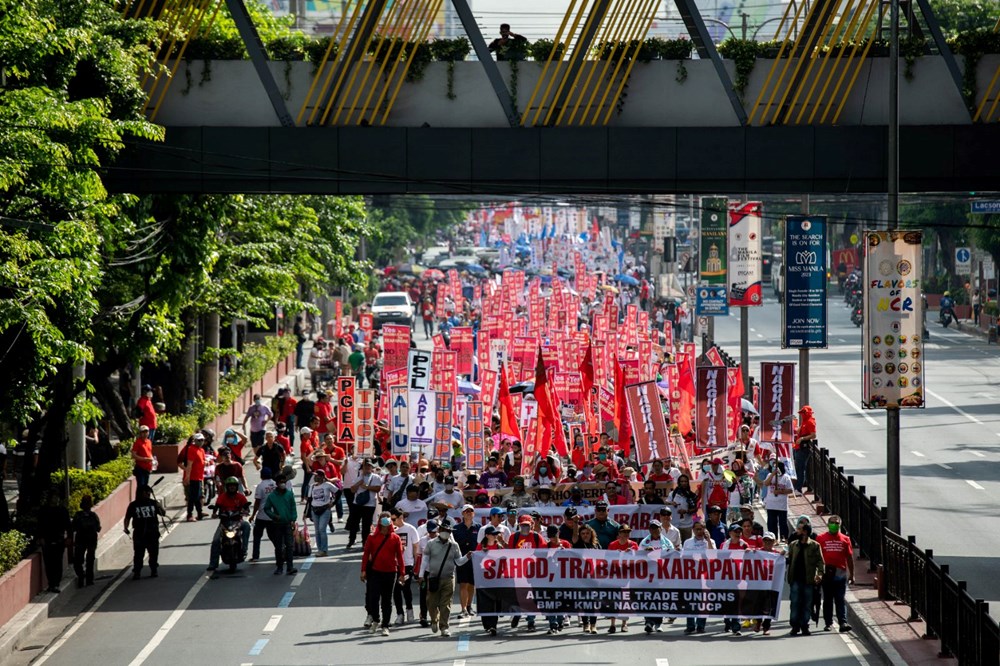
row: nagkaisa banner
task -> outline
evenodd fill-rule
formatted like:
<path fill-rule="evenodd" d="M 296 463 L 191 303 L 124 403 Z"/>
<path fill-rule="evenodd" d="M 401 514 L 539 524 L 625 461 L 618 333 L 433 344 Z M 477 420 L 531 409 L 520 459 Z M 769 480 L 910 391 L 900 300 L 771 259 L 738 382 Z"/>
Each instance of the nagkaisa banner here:
<path fill-rule="evenodd" d="M 473 556 L 475 584 L 481 600 L 478 611 L 482 615 L 595 615 L 615 617 L 658 616 L 776 618 L 784 583 L 785 561 L 781 554 L 761 551 L 712 550 L 691 552 L 663 551 L 614 551 L 591 549 L 501 549 L 475 552 Z"/>

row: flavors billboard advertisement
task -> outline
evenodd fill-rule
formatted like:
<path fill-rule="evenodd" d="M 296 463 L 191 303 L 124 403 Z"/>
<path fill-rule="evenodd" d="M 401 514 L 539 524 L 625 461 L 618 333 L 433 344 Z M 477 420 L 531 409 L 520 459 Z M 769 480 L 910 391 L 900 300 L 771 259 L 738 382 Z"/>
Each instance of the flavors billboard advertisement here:
<path fill-rule="evenodd" d="M 732 203 L 729 210 L 727 282 L 729 286 L 729 305 L 738 307 L 763 305 L 762 298 L 762 261 L 761 216 L 762 206 L 760 202 Z"/>
<path fill-rule="evenodd" d="M 727 251 L 728 203 L 726 199 L 714 198 L 702 198 L 701 203 L 702 211 L 701 215 L 700 276 L 701 284 L 720 285 L 725 285 L 727 272 L 726 267 Z"/>
<path fill-rule="evenodd" d="M 784 281 L 782 341 L 782 348 L 827 348 L 827 311 L 826 218 L 821 216 L 788 216 L 786 220 L 784 252 Z"/>
<path fill-rule="evenodd" d="M 923 345 L 923 307 L 921 295 L 921 263 L 922 231 L 865 231 L 864 273 L 863 407 L 867 409 L 892 408 L 924 408 Z"/>

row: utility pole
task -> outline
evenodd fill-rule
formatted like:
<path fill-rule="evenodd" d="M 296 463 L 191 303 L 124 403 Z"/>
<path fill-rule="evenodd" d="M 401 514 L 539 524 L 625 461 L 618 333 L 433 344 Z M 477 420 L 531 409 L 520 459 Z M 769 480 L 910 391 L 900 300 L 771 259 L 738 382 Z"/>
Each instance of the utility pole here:
<path fill-rule="evenodd" d="M 887 226 L 890 231 L 898 228 L 899 200 L 899 64 L 899 0 L 890 0 L 890 48 L 888 142 L 888 197 Z M 891 406 L 887 411 L 887 527 L 897 534 L 901 532 L 900 428 L 900 408 Z"/>
<path fill-rule="evenodd" d="M 799 407 L 809 404 L 809 348 L 800 348 L 798 365 L 799 373 L 798 383 L 799 385 Z M 810 207 L 810 198 L 808 193 L 803 195 L 801 202 L 801 208 L 800 212 L 804 215 L 808 215 Z M 786 247 L 784 261 L 788 261 L 788 251 Z M 786 288 L 784 284 L 782 288 Z"/>

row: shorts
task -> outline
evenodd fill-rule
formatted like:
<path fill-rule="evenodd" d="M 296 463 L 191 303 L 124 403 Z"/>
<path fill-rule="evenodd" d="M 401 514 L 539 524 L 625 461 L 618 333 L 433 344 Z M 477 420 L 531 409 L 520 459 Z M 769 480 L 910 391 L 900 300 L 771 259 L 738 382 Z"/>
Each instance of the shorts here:
<path fill-rule="evenodd" d="M 456 570 L 456 582 L 459 584 L 474 584 L 474 575 L 472 562 L 470 561 L 457 567 Z"/>

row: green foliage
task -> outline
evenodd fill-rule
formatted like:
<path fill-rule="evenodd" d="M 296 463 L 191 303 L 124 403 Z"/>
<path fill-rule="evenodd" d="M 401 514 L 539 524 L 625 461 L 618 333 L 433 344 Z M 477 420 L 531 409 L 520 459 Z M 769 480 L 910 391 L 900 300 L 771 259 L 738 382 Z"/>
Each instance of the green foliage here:
<path fill-rule="evenodd" d="M 399 72 L 403 66 L 408 66 L 405 81 L 414 82 L 422 80 L 426 66 L 432 59 L 431 47 L 428 42 L 419 42 L 396 37 L 383 37 L 379 35 L 374 35 L 368 49 L 368 54 L 374 57 L 375 62 L 381 66 L 387 62 L 385 75 L 388 76 L 394 63 L 398 60 L 401 62 Z"/>
<path fill-rule="evenodd" d="M 1000 33 L 995 33 L 990 29 L 983 28 L 959 33 L 948 42 L 955 54 L 963 56 L 965 65 L 963 77 L 963 87 L 962 91 L 968 108 L 974 113 L 977 105 L 978 92 L 977 73 L 979 63 L 983 55 L 1000 53 Z"/>
<path fill-rule="evenodd" d="M 986 315 L 993 316 L 995 317 L 1000 316 L 1000 306 L 998 306 L 998 301 L 993 300 L 985 303 L 983 311 Z"/>
<path fill-rule="evenodd" d="M 686 60 L 692 57 L 694 46 L 690 40 L 685 38 L 673 39 L 668 39 L 653 37 L 645 39 L 644 48 L 654 53 L 656 59 L 665 60 Z"/>
<path fill-rule="evenodd" d="M 977 247 L 989 253 L 994 260 L 995 265 L 1000 258 L 1000 215 L 976 215 L 978 226 L 972 229 L 970 233 Z"/>
<path fill-rule="evenodd" d="M 134 468 L 133 462 L 129 456 L 123 456 L 88 471 L 76 469 L 69 469 L 69 477 L 70 491 L 67 507 L 71 516 L 80 509 L 80 501 L 84 495 L 91 495 L 95 504 L 109 496 L 114 490 L 131 476 Z M 59 470 L 52 473 L 50 477 L 51 484 L 57 488 L 65 487 L 65 470 Z"/>
<path fill-rule="evenodd" d="M 942 30 L 946 37 L 952 37 L 962 32 L 992 29 L 995 23 L 1000 17 L 1000 0 L 930 0 L 931 8 L 940 25 Z"/>
<path fill-rule="evenodd" d="M 211 417 L 200 420 L 204 417 L 199 415 L 199 427 L 223 412 L 228 410 L 231 404 L 243 393 L 254 385 L 270 369 L 295 350 L 296 342 L 293 336 L 268 337 L 263 344 L 246 344 L 242 353 L 237 369 L 224 376 L 220 381 L 219 392 L 219 404 L 221 411 L 217 407 Z"/>
<path fill-rule="evenodd" d="M 245 5 L 262 41 L 273 59 L 286 59 L 278 56 L 302 55 L 287 59 L 298 60 L 303 59 L 307 37 L 294 29 L 295 17 L 291 15 L 277 16 L 264 4 L 258 0 L 246 0 Z M 246 59 L 248 54 L 227 6 L 223 4 L 216 19 L 211 25 L 211 29 L 190 40 L 184 53 L 184 57 L 189 60 L 233 60 Z M 179 49 L 183 43 L 179 40 L 175 50 Z"/>
<path fill-rule="evenodd" d="M 466 37 L 459 37 L 452 39 L 437 39 L 430 42 L 429 47 L 431 55 L 435 61 L 444 62 L 464 61 L 469 54 L 471 49 L 471 45 Z"/>
<path fill-rule="evenodd" d="M 27 535 L 15 530 L 11 530 L 6 532 L 0 533 L 0 577 L 15 567 L 22 559 L 30 543 L 30 539 Z"/>
<path fill-rule="evenodd" d="M 157 441 L 170 444 L 177 443 L 185 441 L 188 436 L 198 430 L 198 425 L 197 418 L 192 415 L 171 415 L 166 414 L 158 416 L 157 429 Z"/>
<path fill-rule="evenodd" d="M 757 58 L 762 56 L 772 44 L 767 42 L 756 42 L 752 40 L 729 38 L 718 45 L 718 51 L 721 57 L 734 61 L 735 65 L 736 75 L 733 85 L 734 89 L 741 101 L 744 101 L 745 92 L 749 84 L 750 76 L 754 68 Z"/>
<path fill-rule="evenodd" d="M 557 47 L 554 40 L 543 38 L 531 43 L 528 47 L 528 52 L 532 60 L 539 62 L 544 62 L 549 60 L 551 56 L 552 61 L 561 61 L 567 50 L 567 46 L 565 42 L 560 42 Z M 555 47 L 555 53 L 552 52 Z"/>
<path fill-rule="evenodd" d="M 332 36 L 325 36 L 316 39 L 308 40 L 304 48 L 307 60 L 318 65 L 326 56 L 328 48 L 330 51 L 329 60 L 335 59 L 338 53 L 338 43 Z"/>

